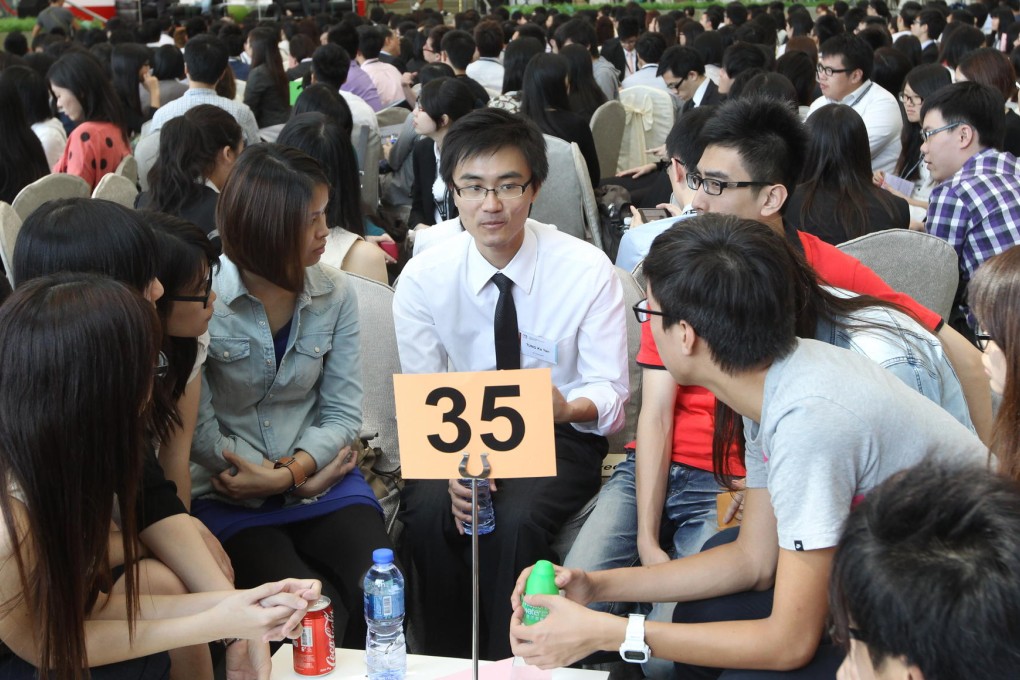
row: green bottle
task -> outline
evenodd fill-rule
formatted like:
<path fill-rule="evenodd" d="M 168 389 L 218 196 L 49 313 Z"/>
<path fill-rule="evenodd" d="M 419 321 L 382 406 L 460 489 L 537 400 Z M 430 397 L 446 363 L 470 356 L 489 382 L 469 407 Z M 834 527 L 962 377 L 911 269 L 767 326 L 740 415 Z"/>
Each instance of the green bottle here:
<path fill-rule="evenodd" d="M 549 595 L 559 595 L 559 590 L 555 582 L 555 573 L 552 563 L 546 560 L 539 560 L 534 566 L 526 582 L 525 595 L 534 595 L 538 594 Z M 548 608 L 530 605 L 522 601 L 524 610 L 523 623 L 527 625 L 532 625 L 545 619 L 549 612 Z"/>

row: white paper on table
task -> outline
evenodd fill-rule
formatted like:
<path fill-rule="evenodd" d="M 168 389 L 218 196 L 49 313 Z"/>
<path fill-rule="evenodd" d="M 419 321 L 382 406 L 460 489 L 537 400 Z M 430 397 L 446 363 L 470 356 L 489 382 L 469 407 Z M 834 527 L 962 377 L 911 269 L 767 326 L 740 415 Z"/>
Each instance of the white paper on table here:
<path fill-rule="evenodd" d="M 551 680 L 552 672 L 524 664 L 515 664 L 515 658 L 510 658 L 479 666 L 479 680 Z M 439 680 L 472 680 L 472 672 L 470 668 L 464 671 L 445 676 Z"/>

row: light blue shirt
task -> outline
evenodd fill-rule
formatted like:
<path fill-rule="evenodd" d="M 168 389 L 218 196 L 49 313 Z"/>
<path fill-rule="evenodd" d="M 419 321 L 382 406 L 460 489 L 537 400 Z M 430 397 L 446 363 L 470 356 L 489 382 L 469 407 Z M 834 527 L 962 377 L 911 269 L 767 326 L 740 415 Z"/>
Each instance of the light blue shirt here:
<path fill-rule="evenodd" d="M 677 217 L 670 217 L 643 224 L 629 229 L 624 233 L 617 252 L 616 265 L 630 272 L 644 259 L 656 237 L 679 221 L 695 216 L 697 212 L 692 210 L 688 210 Z"/>
<path fill-rule="evenodd" d="M 217 294 L 210 326 L 209 356 L 204 366 L 201 402 L 192 448 L 193 496 L 211 493 L 210 477 L 230 467 L 222 455 L 223 448 L 234 452 L 240 457 L 260 465 L 264 459 L 277 460 L 302 449 L 311 455 L 320 470 L 359 435 L 362 418 L 362 382 L 357 301 L 342 272 L 325 264 L 306 268 L 304 290 L 298 294 L 288 342 L 279 367 L 276 362 L 272 333 L 263 303 L 248 293 L 236 265 L 223 255 L 213 287 Z"/>
<path fill-rule="evenodd" d="M 258 125 L 251 109 L 245 104 L 218 95 L 214 90 L 203 88 L 190 88 L 181 97 L 165 104 L 157 109 L 153 116 L 149 134 L 159 131 L 164 124 L 172 119 L 183 115 L 193 107 L 203 104 L 207 104 L 217 106 L 233 116 L 242 128 L 246 144 L 250 145 L 261 142 Z"/>

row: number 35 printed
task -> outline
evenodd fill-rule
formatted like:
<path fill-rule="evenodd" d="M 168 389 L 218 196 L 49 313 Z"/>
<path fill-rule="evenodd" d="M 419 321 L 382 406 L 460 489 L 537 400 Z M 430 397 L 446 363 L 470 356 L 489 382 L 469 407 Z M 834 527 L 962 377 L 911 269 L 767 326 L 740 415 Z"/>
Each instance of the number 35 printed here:
<path fill-rule="evenodd" d="M 394 380 L 402 475 L 405 479 L 454 477 L 465 453 L 473 460 L 469 468 L 477 470 L 480 454 L 487 453 L 492 476 L 497 478 L 542 476 L 555 474 L 550 371 L 546 369 L 420 375 L 395 375 Z"/>

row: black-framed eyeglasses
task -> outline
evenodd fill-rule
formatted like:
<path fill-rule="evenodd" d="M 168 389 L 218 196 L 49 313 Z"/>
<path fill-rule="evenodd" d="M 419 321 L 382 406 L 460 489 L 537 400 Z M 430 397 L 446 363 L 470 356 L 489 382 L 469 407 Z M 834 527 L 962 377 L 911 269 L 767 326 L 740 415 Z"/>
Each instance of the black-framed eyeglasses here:
<path fill-rule="evenodd" d="M 490 189 L 479 185 L 471 185 L 463 187 L 458 187 L 454 184 L 454 190 L 458 196 L 466 200 L 473 201 L 481 201 L 485 200 L 489 193 L 494 193 L 497 199 L 502 200 L 511 200 L 519 198 L 523 195 L 525 191 L 533 182 L 534 178 L 530 178 L 525 184 L 518 184 L 514 183 L 502 184 Z"/>
<path fill-rule="evenodd" d="M 846 636 L 849 640 L 853 640 L 867 644 L 868 642 L 866 634 L 859 628 L 848 626 L 846 629 Z M 848 641 L 843 639 L 842 632 L 834 625 L 829 627 L 828 632 L 830 639 L 838 643 L 842 643 Z"/>
<path fill-rule="evenodd" d="M 154 375 L 159 378 L 167 377 L 166 376 L 169 370 L 169 362 L 167 357 L 164 352 L 160 351 L 157 358 L 157 362 L 154 368 Z"/>
<path fill-rule="evenodd" d="M 760 181 L 726 181 L 710 178 L 706 178 L 694 173 L 689 173 L 686 175 L 688 188 L 696 191 L 701 187 L 707 195 L 713 196 L 717 196 L 721 195 L 724 189 L 752 187 L 750 186 L 767 186 L 773 183 Z"/>
<path fill-rule="evenodd" d="M 168 299 L 175 302 L 200 302 L 203 304 L 203 308 L 207 308 L 209 300 L 211 296 L 211 292 L 213 280 L 213 273 L 212 268 L 210 266 L 206 283 L 205 292 L 203 296 L 168 296 Z"/>
<path fill-rule="evenodd" d="M 905 92 L 901 91 L 898 96 L 899 100 L 903 103 L 912 106 L 920 106 L 923 102 L 923 98 L 918 95 L 907 95 Z"/>
<path fill-rule="evenodd" d="M 636 318 L 639 323 L 647 323 L 651 318 L 651 316 L 667 316 L 663 312 L 651 310 L 648 306 L 648 300 L 646 298 L 641 300 L 631 308 Z"/>
<path fill-rule="evenodd" d="M 831 77 L 835 74 L 840 74 L 849 72 L 851 69 L 846 68 L 840 69 L 835 69 L 824 65 L 818 64 L 816 68 L 816 73 L 819 77 L 823 75 L 827 78 Z"/>
<path fill-rule="evenodd" d="M 667 87 L 672 90 L 679 95 L 680 88 L 685 81 L 687 77 L 684 77 L 672 83 L 667 83 Z"/>
<path fill-rule="evenodd" d="M 940 127 L 933 130 L 921 130 L 922 141 L 926 143 L 932 136 L 940 132 L 954 129 L 964 123 L 961 122 L 955 122 Z"/>

